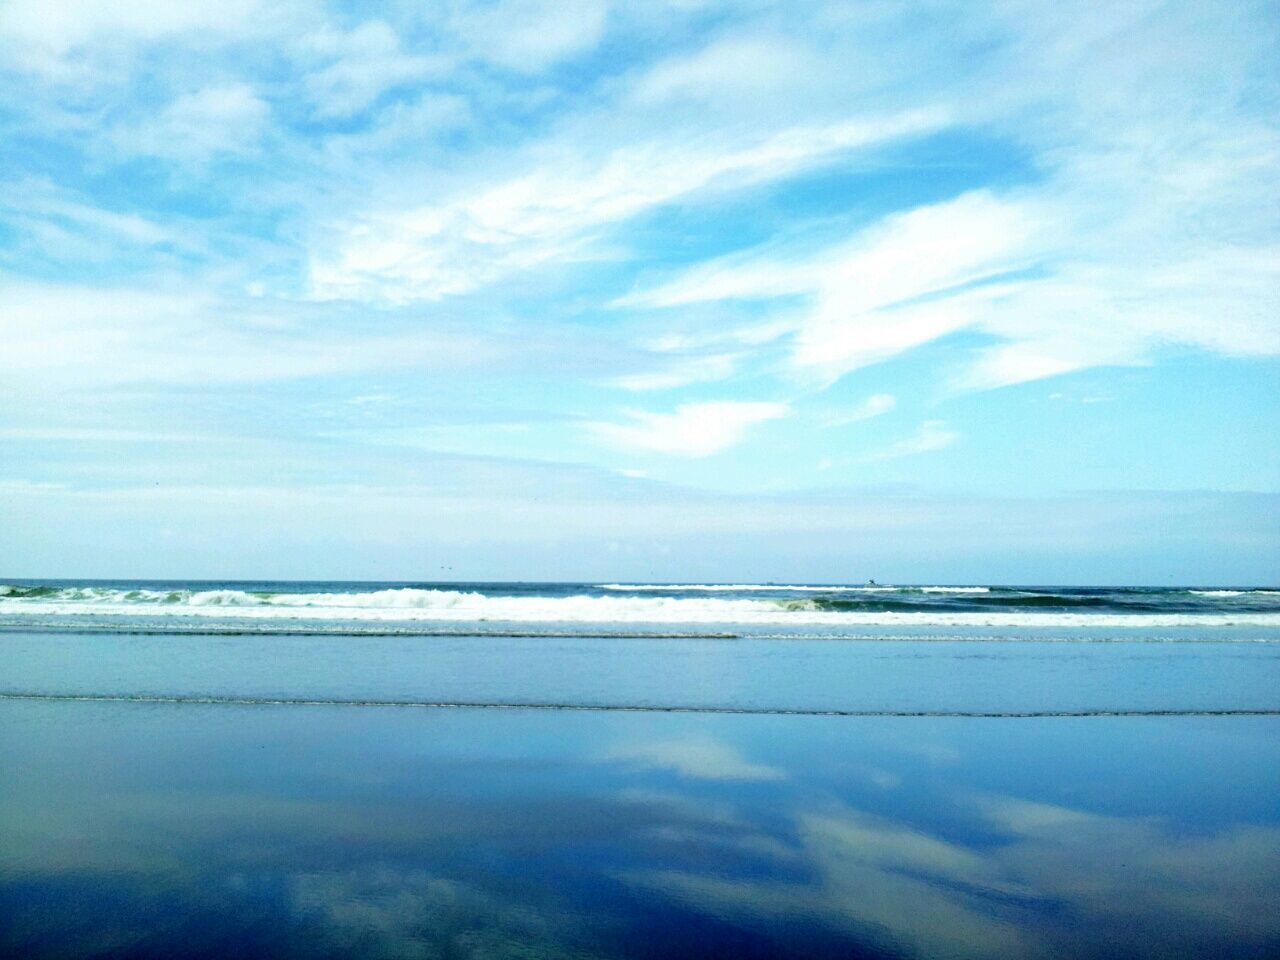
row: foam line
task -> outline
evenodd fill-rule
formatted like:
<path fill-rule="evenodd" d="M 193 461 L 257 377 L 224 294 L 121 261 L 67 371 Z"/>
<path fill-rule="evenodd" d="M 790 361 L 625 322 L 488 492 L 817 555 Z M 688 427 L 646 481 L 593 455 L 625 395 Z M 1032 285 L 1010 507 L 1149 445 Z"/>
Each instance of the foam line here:
<path fill-rule="evenodd" d="M 984 594 L 992 592 L 990 587 L 862 585 L 854 586 L 842 585 L 762 584 L 636 584 L 606 583 L 598 585 L 600 589 L 627 592 L 795 592 L 822 593 L 929 593 L 952 594 Z"/>
<path fill-rule="evenodd" d="M 1280 644 L 1280 638 L 1255 637 L 1122 635 L 1118 636 L 1077 635 L 1059 636 L 1035 635 L 928 634 L 861 633 L 739 632 L 619 631 L 613 630 L 518 630 L 474 628 L 462 629 L 441 629 L 408 626 L 391 628 L 354 626 L 261 625 L 229 627 L 216 624 L 103 625 L 99 622 L 36 621 L 0 623 L 0 634 L 62 633 L 84 635 L 229 637 L 345 637 L 577 639 L 624 640 L 761 640 L 856 642 L 969 643 L 1154 644 Z"/>
<path fill-rule="evenodd" d="M 1201 717 L 1280 716 L 1280 708 L 1114 709 L 1019 711 L 875 710 L 812 709 L 681 705 L 603 704 L 547 702 L 442 701 L 359 699 L 270 698 L 226 696 L 67 694 L 8 691 L 0 693 L 0 701 L 78 702 L 271 707 L 273 706 L 515 710 L 665 713 L 792 716 L 1013 719 L 1114 717 Z"/>
<path fill-rule="evenodd" d="M 29 624 L 20 622 L 0 623 L 0 633 L 58 633 L 154 636 L 205 636 L 228 637 L 247 636 L 346 637 L 398 637 L 453 638 L 492 637 L 525 639 L 589 638 L 594 639 L 743 639 L 749 637 L 780 639 L 791 638 L 791 634 L 761 635 L 726 632 L 541 630 L 442 629 L 406 627 L 386 628 L 345 625 L 330 627 L 301 625 L 297 626 L 268 624 L 258 626 L 228 627 L 215 624 L 182 625 L 178 624 L 142 625 L 105 625 L 92 621 L 82 625 L 72 622 L 36 622 Z M 867 639 L 863 637 L 834 637 L 831 639 Z M 820 634 L 807 639 L 824 639 Z M 912 637 L 882 639 L 918 639 Z"/>
<path fill-rule="evenodd" d="M 212 618 L 247 621 L 313 620 L 544 623 L 599 623 L 748 625 L 1031 627 L 1134 627 L 1157 628 L 1247 626 L 1280 628 L 1280 612 L 1208 613 L 1112 613 L 985 612 L 833 610 L 817 601 L 648 597 L 491 597 L 479 595 L 421 596 L 438 591 L 417 591 L 419 596 L 380 606 L 371 595 L 275 595 L 271 600 L 197 601 L 194 597 L 168 602 L 58 601 L 26 602 L 0 598 L 0 615 L 8 619 L 61 617 Z"/>

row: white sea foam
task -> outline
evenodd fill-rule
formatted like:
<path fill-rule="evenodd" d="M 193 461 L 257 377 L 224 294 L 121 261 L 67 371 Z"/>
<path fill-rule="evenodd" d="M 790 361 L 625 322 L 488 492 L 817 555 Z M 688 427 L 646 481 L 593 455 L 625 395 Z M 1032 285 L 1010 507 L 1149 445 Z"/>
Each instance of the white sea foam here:
<path fill-rule="evenodd" d="M 1189 590 L 1188 593 L 1201 596 L 1218 597 L 1259 596 L 1280 596 L 1280 591 L 1264 589 L 1238 590 L 1218 589 L 1214 590 Z"/>
<path fill-rule="evenodd" d="M 946 593 L 969 594 L 990 593 L 990 588 L 984 587 L 922 586 L 865 585 L 853 586 L 827 586 L 772 584 L 630 584 L 608 583 L 599 585 L 600 589 L 631 592 L 802 592 L 825 593 Z"/>
<path fill-rule="evenodd" d="M 896 588 L 774 584 L 635 584 L 607 583 L 598 585 L 599 589 L 627 592 L 809 592 L 819 593 L 856 592 Z"/>
<path fill-rule="evenodd" d="M 77 587 L 36 598 L 0 596 L 0 614 L 8 618 L 92 615 L 114 617 L 213 617 L 243 621 L 299 620 L 408 621 L 550 623 L 738 624 L 858 626 L 875 625 L 1030 627 L 1086 626 L 1099 627 L 1175 627 L 1244 625 L 1280 627 L 1280 613 L 1201 613 L 1133 614 L 1027 611 L 854 611 L 825 609 L 813 600 L 643 596 L 490 596 L 482 593 L 436 589 L 404 588 L 348 593 L 252 593 L 231 589 L 201 591 L 115 590 L 99 587 Z"/>

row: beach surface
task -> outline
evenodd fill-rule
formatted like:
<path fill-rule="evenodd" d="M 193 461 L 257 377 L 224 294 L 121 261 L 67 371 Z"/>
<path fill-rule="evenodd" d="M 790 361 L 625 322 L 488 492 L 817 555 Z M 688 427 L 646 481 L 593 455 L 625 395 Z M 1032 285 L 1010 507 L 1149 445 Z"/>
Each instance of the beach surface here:
<path fill-rule="evenodd" d="M 1073 591 L 1056 589 L 606 585 L 60 584 L 11 581 L 0 594 L 0 945 L 3 956 L 542 957 L 1264 957 L 1280 951 L 1280 604 L 1268 590 Z"/>

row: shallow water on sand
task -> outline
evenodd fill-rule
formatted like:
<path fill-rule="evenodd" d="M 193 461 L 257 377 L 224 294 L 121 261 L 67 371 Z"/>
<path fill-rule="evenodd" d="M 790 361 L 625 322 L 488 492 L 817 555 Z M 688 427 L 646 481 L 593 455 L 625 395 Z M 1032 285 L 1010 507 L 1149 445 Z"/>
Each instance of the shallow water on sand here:
<path fill-rule="evenodd" d="M 353 636 L 333 633 L 276 635 L 133 634 L 0 631 L 0 695 L 277 701 L 351 701 L 494 706 L 598 707 L 773 712 L 922 713 L 1057 713 L 1248 712 L 1280 710 L 1280 643 L 975 640 L 840 639 L 575 636 Z"/>

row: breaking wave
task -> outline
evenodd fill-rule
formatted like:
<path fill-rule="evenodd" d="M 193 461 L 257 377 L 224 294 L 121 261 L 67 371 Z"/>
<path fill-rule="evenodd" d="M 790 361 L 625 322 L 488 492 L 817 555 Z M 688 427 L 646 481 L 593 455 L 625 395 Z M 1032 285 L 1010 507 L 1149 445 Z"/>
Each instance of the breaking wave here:
<path fill-rule="evenodd" d="M 1210 597 L 1233 597 L 1252 596 L 1267 597 L 1271 596 L 1280 597 L 1280 590 L 1259 589 L 1241 590 L 1217 589 L 1215 590 L 1188 590 L 1187 592 L 1192 595 Z"/>
<path fill-rule="evenodd" d="M 918 586 L 864 585 L 855 586 L 835 585 L 830 586 L 779 584 L 634 584 L 609 583 L 598 585 L 601 590 L 636 592 L 792 592 L 815 593 L 900 593 L 981 594 L 991 592 L 992 588 L 976 586 Z"/>
<path fill-rule="evenodd" d="M 852 588 L 757 586 L 801 595 L 784 597 L 651 595 L 660 590 L 676 593 L 698 587 L 602 585 L 604 592 L 498 594 L 476 590 L 404 587 L 342 592 L 180 588 L 168 589 L 95 586 L 0 585 L 0 615 L 10 618 L 61 616 L 136 617 L 213 617 L 243 621 L 315 620 L 563 623 L 734 624 L 860 626 L 884 624 L 1016 627 L 1066 626 L 1165 627 L 1246 625 L 1280 627 L 1280 605 L 1263 609 L 1226 610 L 1212 602 L 1207 609 L 1169 609 L 1157 593 L 1137 594 L 1123 602 L 1086 592 L 1042 593 L 974 587 Z M 933 599 L 911 600 L 911 592 L 952 591 Z M 723 588 L 749 594 L 755 585 Z M 622 590 L 636 591 L 639 595 L 621 595 Z"/>

